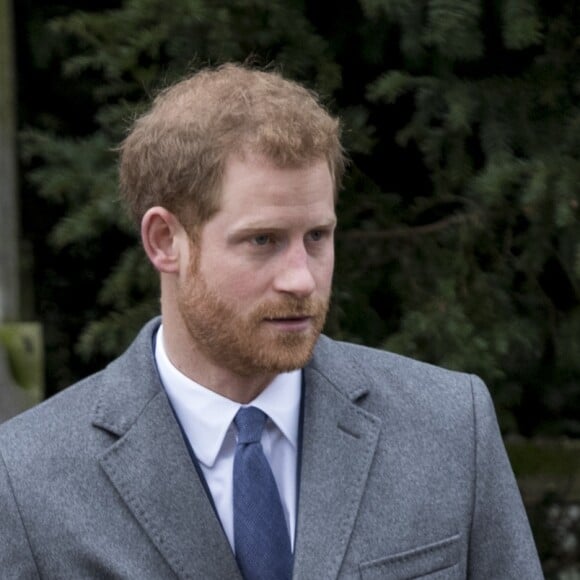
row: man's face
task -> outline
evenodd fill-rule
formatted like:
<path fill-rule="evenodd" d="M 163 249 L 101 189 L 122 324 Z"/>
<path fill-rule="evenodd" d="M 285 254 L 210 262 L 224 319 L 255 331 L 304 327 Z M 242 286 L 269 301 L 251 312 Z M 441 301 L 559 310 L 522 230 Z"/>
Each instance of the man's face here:
<path fill-rule="evenodd" d="M 329 302 L 334 261 L 334 230 L 336 222 L 332 179 L 326 162 L 321 160 L 299 169 L 280 169 L 263 158 L 249 155 L 243 159 L 234 157 L 228 161 L 223 181 L 220 210 L 202 228 L 198 240 L 191 248 L 188 271 L 179 281 L 178 306 L 195 348 L 213 364 L 246 377 L 284 372 L 302 367 L 307 363 L 324 324 Z"/>

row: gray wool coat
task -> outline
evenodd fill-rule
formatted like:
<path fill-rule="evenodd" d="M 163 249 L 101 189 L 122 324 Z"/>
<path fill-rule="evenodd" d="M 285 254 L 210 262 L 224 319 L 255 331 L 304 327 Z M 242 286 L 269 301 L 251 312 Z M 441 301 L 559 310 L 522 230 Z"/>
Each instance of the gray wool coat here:
<path fill-rule="evenodd" d="M 543 577 L 522 503 L 499 433 L 492 403 L 484 385 L 476 377 L 448 371 L 384 352 L 333 341 L 323 336 L 318 342 L 313 359 L 304 370 L 305 388 L 303 435 L 294 571 L 294 579 L 494 579 L 535 580 Z M 152 338 L 160 319 L 148 323 L 128 350 L 108 367 L 0 427 L 0 579 L 17 579 L 236 579 L 241 578 L 236 561 L 193 464 L 157 373 L 152 352 Z"/>

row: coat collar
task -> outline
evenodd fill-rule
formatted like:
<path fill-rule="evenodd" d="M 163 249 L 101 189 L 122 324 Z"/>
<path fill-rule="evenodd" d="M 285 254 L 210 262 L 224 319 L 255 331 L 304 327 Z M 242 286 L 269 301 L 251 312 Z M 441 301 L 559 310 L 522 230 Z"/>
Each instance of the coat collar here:
<path fill-rule="evenodd" d="M 366 485 L 380 432 L 380 420 L 359 405 L 369 391 L 364 371 L 352 357 L 343 352 L 339 344 L 321 336 L 311 362 L 305 369 L 305 393 L 303 439 L 294 577 L 301 578 L 329 579 L 338 577 Z"/>
<path fill-rule="evenodd" d="M 158 376 L 152 353 L 152 339 L 159 323 L 158 318 L 146 325 L 128 351 L 115 361 L 103 372 L 101 396 L 94 413 L 93 425 L 118 436 L 117 440 L 100 455 L 99 460 L 102 468 L 136 519 L 179 578 L 241 579 L 232 551 L 191 460 L 180 430 Z"/>
<path fill-rule="evenodd" d="M 155 319 L 147 324 L 127 351 L 103 371 L 101 395 L 94 413 L 93 425 L 119 437 L 99 458 L 102 468 L 135 517 L 180 578 L 240 578 L 235 559 L 190 458 L 180 430 L 159 379 L 152 352 L 152 340 L 161 319 Z M 321 336 L 312 360 L 305 369 L 305 391 L 302 457 L 294 573 L 295 578 L 337 578 L 352 531 L 376 446 L 380 429 L 380 420 L 359 406 L 368 391 L 363 371 L 352 358 L 342 356 L 336 343 Z"/>

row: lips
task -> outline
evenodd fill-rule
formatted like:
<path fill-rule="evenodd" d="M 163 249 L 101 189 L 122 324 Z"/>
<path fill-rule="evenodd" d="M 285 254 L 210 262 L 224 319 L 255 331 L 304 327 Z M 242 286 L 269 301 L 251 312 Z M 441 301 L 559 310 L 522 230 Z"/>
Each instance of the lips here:
<path fill-rule="evenodd" d="M 290 322 L 303 321 L 312 318 L 312 315 L 302 315 L 298 316 L 294 316 L 274 317 L 268 317 L 265 319 L 269 322 Z"/>
<path fill-rule="evenodd" d="M 266 323 L 282 331 L 297 332 L 309 330 L 312 326 L 312 316 L 290 316 L 288 317 L 269 317 L 264 319 Z"/>
<path fill-rule="evenodd" d="M 311 297 L 304 299 L 288 296 L 278 302 L 270 302 L 261 304 L 254 312 L 252 316 L 253 320 L 275 330 L 283 332 L 310 332 L 314 329 L 320 331 L 325 318 L 326 310 L 328 305 L 327 302 L 318 298 Z"/>

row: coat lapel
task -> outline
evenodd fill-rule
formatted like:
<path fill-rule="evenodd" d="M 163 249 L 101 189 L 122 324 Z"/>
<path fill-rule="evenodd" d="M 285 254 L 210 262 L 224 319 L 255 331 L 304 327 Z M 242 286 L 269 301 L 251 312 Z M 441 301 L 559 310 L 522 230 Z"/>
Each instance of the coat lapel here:
<path fill-rule="evenodd" d="M 120 437 L 98 459 L 104 471 L 135 518 L 179 578 L 235 579 L 241 578 L 231 549 L 191 460 L 180 430 L 158 378 L 151 353 L 151 330 L 146 327 L 129 351 L 105 371 L 105 387 L 93 424 Z"/>
<path fill-rule="evenodd" d="M 367 393 L 358 374 L 355 378 L 352 369 L 341 374 L 335 359 L 332 379 L 324 371 L 324 346 L 330 344 L 322 337 L 323 348 L 318 347 L 314 362 L 305 369 L 305 398 L 300 490 L 294 572 L 294 579 L 305 578 L 329 579 L 337 577 L 347 548 L 376 447 L 380 429 L 380 420 L 357 405 L 356 401 Z M 348 375 L 352 376 L 352 386 L 348 383 Z"/>
<path fill-rule="evenodd" d="M 129 350 L 104 372 L 101 397 L 94 416 L 93 425 L 118 437 L 116 441 L 104 450 L 99 459 L 105 473 L 134 517 L 179 578 L 192 578 L 242 580 L 234 556 L 191 460 L 179 428 L 157 374 L 152 355 L 152 336 L 160 321 L 155 320 L 144 328 Z M 356 402 L 367 393 L 361 382 L 361 370 L 341 369 L 339 359 L 329 340 L 321 336 L 313 362 L 305 369 L 305 395 L 300 489 L 294 571 L 294 578 L 332 579 L 338 576 L 358 511 L 380 431 L 380 420 L 360 407 Z"/>

